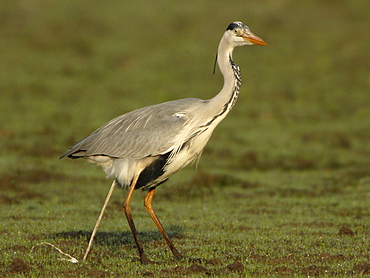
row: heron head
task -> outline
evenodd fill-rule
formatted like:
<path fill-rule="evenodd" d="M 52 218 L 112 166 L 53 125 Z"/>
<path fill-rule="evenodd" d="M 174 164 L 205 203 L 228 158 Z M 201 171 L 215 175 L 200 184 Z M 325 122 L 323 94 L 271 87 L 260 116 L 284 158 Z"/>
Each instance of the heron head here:
<path fill-rule="evenodd" d="M 230 43 L 232 43 L 236 46 L 251 45 L 255 44 L 260 45 L 267 45 L 267 43 L 262 39 L 251 32 L 248 26 L 243 23 L 239 21 L 237 21 L 230 24 L 229 25 L 226 30 Z"/>

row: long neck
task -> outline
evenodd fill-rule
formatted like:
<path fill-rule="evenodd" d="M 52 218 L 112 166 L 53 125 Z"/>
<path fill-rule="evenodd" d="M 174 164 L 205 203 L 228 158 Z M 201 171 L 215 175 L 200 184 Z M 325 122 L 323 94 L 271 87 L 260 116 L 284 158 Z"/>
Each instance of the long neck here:
<path fill-rule="evenodd" d="M 223 75 L 224 79 L 224 84 L 222 89 L 214 98 L 210 99 L 209 104 L 213 111 L 215 115 L 213 118 L 212 122 L 217 119 L 222 120 L 231 109 L 235 103 L 237 99 L 239 92 L 241 84 L 241 75 L 240 70 L 238 65 L 233 62 L 232 58 L 232 54 L 234 47 L 232 46 L 223 38 L 219 45 L 217 57 L 220 70 Z"/>

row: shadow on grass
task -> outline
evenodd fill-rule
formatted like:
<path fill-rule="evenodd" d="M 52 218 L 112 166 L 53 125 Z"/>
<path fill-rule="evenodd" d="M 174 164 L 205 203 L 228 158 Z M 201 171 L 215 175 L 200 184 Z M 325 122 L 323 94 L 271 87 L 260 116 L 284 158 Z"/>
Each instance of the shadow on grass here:
<path fill-rule="evenodd" d="M 110 232 L 98 232 L 94 239 L 94 244 L 106 246 L 124 245 L 131 244 L 135 244 L 131 231 L 120 232 L 118 231 L 112 231 Z M 79 230 L 81 231 L 68 231 L 56 233 L 49 236 L 53 238 L 72 239 L 85 239 L 87 243 L 91 237 L 92 231 Z M 141 241 L 145 242 L 149 242 L 156 241 L 164 239 L 163 238 L 159 231 L 147 231 L 143 232 L 139 232 L 139 236 Z M 178 226 L 169 226 L 166 230 L 170 238 L 182 238 L 182 227 Z"/>

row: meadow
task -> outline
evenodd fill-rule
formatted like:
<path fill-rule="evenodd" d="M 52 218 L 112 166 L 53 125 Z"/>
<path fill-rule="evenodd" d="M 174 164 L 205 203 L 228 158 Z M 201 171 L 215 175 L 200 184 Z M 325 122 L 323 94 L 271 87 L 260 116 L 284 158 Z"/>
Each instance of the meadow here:
<path fill-rule="evenodd" d="M 370 275 L 370 57 L 370 27 L 369 2 L 364 0 L 318 0 L 186 1 L 116 1 L 2 0 L 0 8 L 0 235 L 0 277 L 273 277 L 341 277 Z M 121 207 L 126 192 L 117 188 L 108 206 L 91 252 L 86 263 L 82 259 L 90 235 L 111 183 L 100 169 L 82 160 L 58 159 L 68 148 L 114 117 L 143 106 L 186 97 L 211 98 L 221 89 L 223 80 L 219 71 L 212 75 L 213 63 L 219 40 L 228 24 L 237 20 L 244 21 L 268 46 L 243 47 L 234 51 L 234 61 L 241 67 L 243 82 L 238 101 L 232 111 L 216 129 L 197 165 L 186 167 L 157 189 L 153 205 L 175 245 L 186 256 L 200 259 L 179 261 L 174 259 L 142 204 L 144 192 L 135 191 L 132 202 L 133 215 L 148 257 L 161 263 L 153 265 L 142 265 L 135 260 L 137 252 Z M 74 263 L 45 242 L 52 244 L 79 261 Z"/>

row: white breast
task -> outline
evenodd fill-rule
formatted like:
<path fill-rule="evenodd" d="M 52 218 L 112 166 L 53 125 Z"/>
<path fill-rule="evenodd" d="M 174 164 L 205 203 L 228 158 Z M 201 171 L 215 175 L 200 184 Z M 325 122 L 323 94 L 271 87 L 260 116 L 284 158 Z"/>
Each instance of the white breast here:
<path fill-rule="evenodd" d="M 181 150 L 170 159 L 168 164 L 165 169 L 164 177 L 166 178 L 175 173 L 187 165 L 201 155 L 202 152 L 212 133 L 214 129 L 211 127 L 207 129 L 190 139 L 183 148 L 179 149 Z"/>

